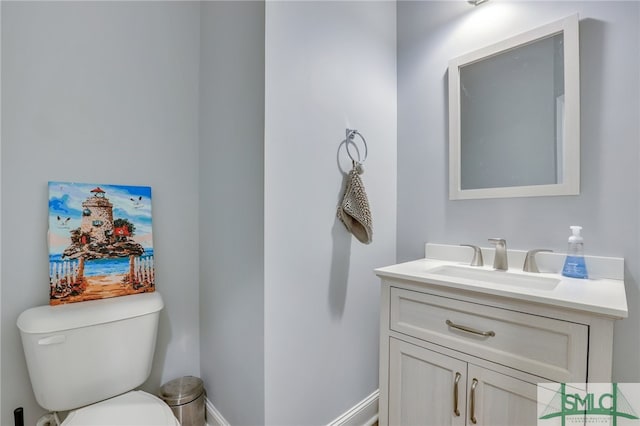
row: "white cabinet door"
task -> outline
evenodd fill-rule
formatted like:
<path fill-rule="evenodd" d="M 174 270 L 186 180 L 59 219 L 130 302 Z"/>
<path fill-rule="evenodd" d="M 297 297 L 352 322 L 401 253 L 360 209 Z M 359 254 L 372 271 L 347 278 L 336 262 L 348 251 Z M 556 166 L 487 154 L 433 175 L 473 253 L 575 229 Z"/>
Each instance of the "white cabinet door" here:
<path fill-rule="evenodd" d="M 388 424 L 392 426 L 445 426 L 450 425 L 461 426 L 465 425 L 466 411 L 467 363 L 463 361 L 392 338 L 390 338 L 389 355 L 389 415 Z M 380 423 L 385 424 L 384 418 Z"/>
<path fill-rule="evenodd" d="M 468 389 L 467 424 L 479 426 L 537 426 L 537 385 L 527 382 L 471 364 L 468 364 Z"/>
<path fill-rule="evenodd" d="M 389 351 L 389 426 L 537 426 L 537 385 L 456 359 L 394 338 L 390 338 Z M 383 425 L 388 423 L 381 419 Z"/>

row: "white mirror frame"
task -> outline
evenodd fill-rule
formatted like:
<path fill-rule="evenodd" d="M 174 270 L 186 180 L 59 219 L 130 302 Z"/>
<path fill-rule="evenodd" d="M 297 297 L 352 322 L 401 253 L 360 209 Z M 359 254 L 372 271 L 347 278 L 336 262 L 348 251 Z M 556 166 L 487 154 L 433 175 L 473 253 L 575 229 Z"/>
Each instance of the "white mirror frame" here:
<path fill-rule="evenodd" d="M 566 195 L 578 195 L 580 190 L 580 96 L 579 67 L 579 23 L 578 14 L 571 16 L 453 59 L 449 63 L 448 78 L 449 90 L 449 200 Z M 564 137 L 562 149 L 562 182 L 554 184 L 472 189 L 461 189 L 461 151 L 460 82 L 460 68 L 467 65 L 563 32 L 564 58 L 564 88 L 565 98 Z"/>

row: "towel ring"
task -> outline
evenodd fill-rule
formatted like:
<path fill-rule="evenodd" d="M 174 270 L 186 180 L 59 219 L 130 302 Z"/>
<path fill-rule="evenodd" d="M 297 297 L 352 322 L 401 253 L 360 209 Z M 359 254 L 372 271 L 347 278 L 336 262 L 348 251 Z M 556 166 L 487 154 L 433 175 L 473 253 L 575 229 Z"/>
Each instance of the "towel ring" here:
<path fill-rule="evenodd" d="M 346 149 L 349 156 L 353 162 L 358 164 L 362 164 L 366 161 L 368 153 L 368 148 L 367 143 L 365 139 L 361 133 L 354 129 L 346 129 Z M 361 152 L 357 151 L 358 155 L 358 161 L 354 158 L 349 149 L 349 144 L 355 144 L 354 139 L 356 135 L 359 136 L 363 143 L 364 147 L 364 156 L 360 162 L 360 153 Z"/>

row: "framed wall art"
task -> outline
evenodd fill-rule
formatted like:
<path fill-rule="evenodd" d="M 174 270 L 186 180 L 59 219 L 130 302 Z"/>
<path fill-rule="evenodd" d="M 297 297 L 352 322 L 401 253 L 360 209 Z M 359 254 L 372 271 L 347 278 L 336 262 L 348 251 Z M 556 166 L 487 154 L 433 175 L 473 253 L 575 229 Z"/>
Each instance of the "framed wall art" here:
<path fill-rule="evenodd" d="M 155 291 L 155 274 L 152 232 L 151 187 L 61 182 L 49 182 L 49 229 L 48 233 L 50 304 L 54 305 Z"/>

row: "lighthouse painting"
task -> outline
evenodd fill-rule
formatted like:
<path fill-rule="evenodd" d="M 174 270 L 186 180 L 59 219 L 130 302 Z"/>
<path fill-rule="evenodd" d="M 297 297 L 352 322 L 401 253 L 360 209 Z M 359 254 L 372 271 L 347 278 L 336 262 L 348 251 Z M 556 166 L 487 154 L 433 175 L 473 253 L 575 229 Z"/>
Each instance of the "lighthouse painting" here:
<path fill-rule="evenodd" d="M 152 236 L 151 187 L 61 182 L 49 182 L 49 286 L 51 305 L 106 298 L 155 291 L 155 272 Z"/>

